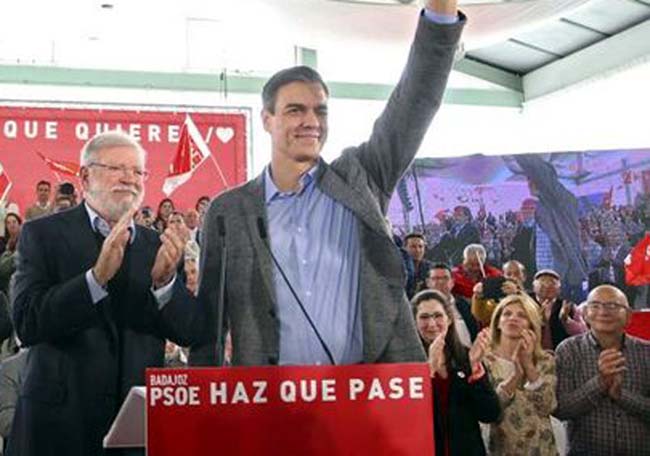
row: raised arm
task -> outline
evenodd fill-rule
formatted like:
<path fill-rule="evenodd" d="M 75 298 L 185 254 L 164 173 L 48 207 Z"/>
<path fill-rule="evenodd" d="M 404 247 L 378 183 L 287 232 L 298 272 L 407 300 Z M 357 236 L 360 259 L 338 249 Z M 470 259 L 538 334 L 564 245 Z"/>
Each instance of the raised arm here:
<path fill-rule="evenodd" d="M 376 195 L 380 197 L 380 203 L 384 211 L 398 180 L 409 166 L 418 149 L 435 113 L 441 104 L 444 92 L 464 23 L 464 16 L 452 24 L 437 23 L 423 14 L 418 25 L 405 68 L 398 83 L 392 93 L 383 112 L 375 123 L 370 139 L 359 147 L 356 156 L 366 170 Z M 427 2 L 427 9 L 435 14 L 452 15 L 457 14 L 456 0 L 437 0 Z"/>

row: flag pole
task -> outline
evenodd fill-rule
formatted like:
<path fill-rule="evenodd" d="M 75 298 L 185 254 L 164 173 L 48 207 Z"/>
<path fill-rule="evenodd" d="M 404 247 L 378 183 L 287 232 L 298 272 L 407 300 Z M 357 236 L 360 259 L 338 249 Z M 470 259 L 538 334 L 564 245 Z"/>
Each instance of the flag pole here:
<path fill-rule="evenodd" d="M 213 163 L 215 166 L 226 189 L 228 189 L 229 185 L 227 181 L 221 168 L 213 155 L 211 151 L 210 152 L 210 158 Z"/>

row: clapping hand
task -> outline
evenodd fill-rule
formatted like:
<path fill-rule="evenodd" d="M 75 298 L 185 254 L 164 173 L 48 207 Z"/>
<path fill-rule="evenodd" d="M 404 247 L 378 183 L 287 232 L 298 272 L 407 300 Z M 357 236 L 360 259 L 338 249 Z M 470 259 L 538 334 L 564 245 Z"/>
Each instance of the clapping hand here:
<path fill-rule="evenodd" d="M 469 351 L 469 355 L 470 365 L 473 369 L 475 365 L 481 362 L 489 347 L 491 343 L 491 337 L 490 328 L 484 328 L 478 335 L 475 341 Z"/>
<path fill-rule="evenodd" d="M 112 228 L 110 232 L 103 242 L 98 259 L 93 267 L 92 272 L 95 279 L 101 286 L 105 286 L 115 275 L 121 266 L 124 256 L 126 245 L 130 238 L 130 228 L 132 220 L 137 208 L 132 207 L 124 214 Z"/>
<path fill-rule="evenodd" d="M 433 377 L 437 374 L 444 378 L 447 378 L 446 361 L 445 352 L 444 352 L 447 329 L 444 330 L 444 331 L 437 335 L 433 342 L 430 344 L 428 352 L 428 359 L 431 375 Z"/>
<path fill-rule="evenodd" d="M 152 282 L 156 289 L 161 287 L 169 283 L 175 273 L 179 263 L 184 256 L 185 246 L 189 238 L 189 232 L 186 226 L 182 224 L 177 224 L 172 226 L 167 227 L 160 237 L 161 245 L 157 253 L 154 265 L 151 272 Z"/>
<path fill-rule="evenodd" d="M 625 359 L 621 351 L 615 348 L 610 348 L 602 351 L 600 354 L 598 361 L 598 368 L 600 376 L 600 380 L 602 385 L 609 395 L 614 398 L 620 397 L 623 373 L 626 372 Z"/>

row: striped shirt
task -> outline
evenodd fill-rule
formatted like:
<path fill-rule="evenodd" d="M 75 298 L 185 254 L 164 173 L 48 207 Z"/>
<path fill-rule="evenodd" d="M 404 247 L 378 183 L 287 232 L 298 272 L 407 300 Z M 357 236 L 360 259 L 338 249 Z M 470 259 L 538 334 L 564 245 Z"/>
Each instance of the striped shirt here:
<path fill-rule="evenodd" d="M 626 366 L 620 399 L 614 400 L 602 388 L 599 380 L 598 363 L 601 348 L 592 333 L 587 333 L 567 339 L 558 346 L 556 352 L 558 406 L 555 413 L 558 418 L 568 420 L 568 431 L 569 455 L 583 455 L 596 456 L 600 455 L 633 456 L 650 455 L 650 343 L 631 336 L 624 336 L 621 350 L 626 362 Z"/>

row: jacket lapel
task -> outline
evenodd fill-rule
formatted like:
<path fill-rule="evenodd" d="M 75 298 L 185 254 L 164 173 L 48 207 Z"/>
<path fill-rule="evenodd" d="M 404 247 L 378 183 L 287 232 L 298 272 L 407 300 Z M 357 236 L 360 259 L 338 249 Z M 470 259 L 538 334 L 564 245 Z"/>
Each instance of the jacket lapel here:
<path fill-rule="evenodd" d="M 382 211 L 374 210 L 367 203 L 374 200 L 371 195 L 365 194 L 368 190 L 354 187 L 353 184 L 346 182 L 336 173 L 331 169 L 332 168 L 321 159 L 319 166 L 319 179 L 318 184 L 322 191 L 342 204 L 349 209 L 356 215 L 360 222 L 373 231 L 383 234 L 388 232 L 381 228 L 386 227 L 386 222 L 378 215 Z"/>
<path fill-rule="evenodd" d="M 265 204 L 264 185 L 264 172 L 255 179 L 251 181 L 246 185 L 245 189 L 254 197 L 250 199 L 253 205 L 252 211 L 246 216 L 246 222 L 249 232 L 252 233 L 251 239 L 251 243 L 254 253 L 254 257 L 258 259 L 260 268 L 260 275 L 270 301 L 275 309 L 277 307 L 274 282 L 273 281 L 273 261 L 269 252 L 270 246 L 268 221 Z M 265 231 L 265 239 L 263 239 L 258 220 L 263 220 L 263 227 Z"/>
<path fill-rule="evenodd" d="M 76 263 L 80 266 L 77 268 L 84 272 L 93 267 L 99 255 L 100 251 L 95 234 L 90 224 L 90 220 L 83 201 L 78 206 L 70 211 L 70 217 L 61 218 L 67 226 L 62 231 L 67 247 L 67 252 L 77 252 L 78 256 Z M 110 310 L 110 296 L 96 304 L 103 321 L 106 325 L 112 338 L 112 342 L 117 346 L 118 339 L 117 328 L 113 317 Z"/>

